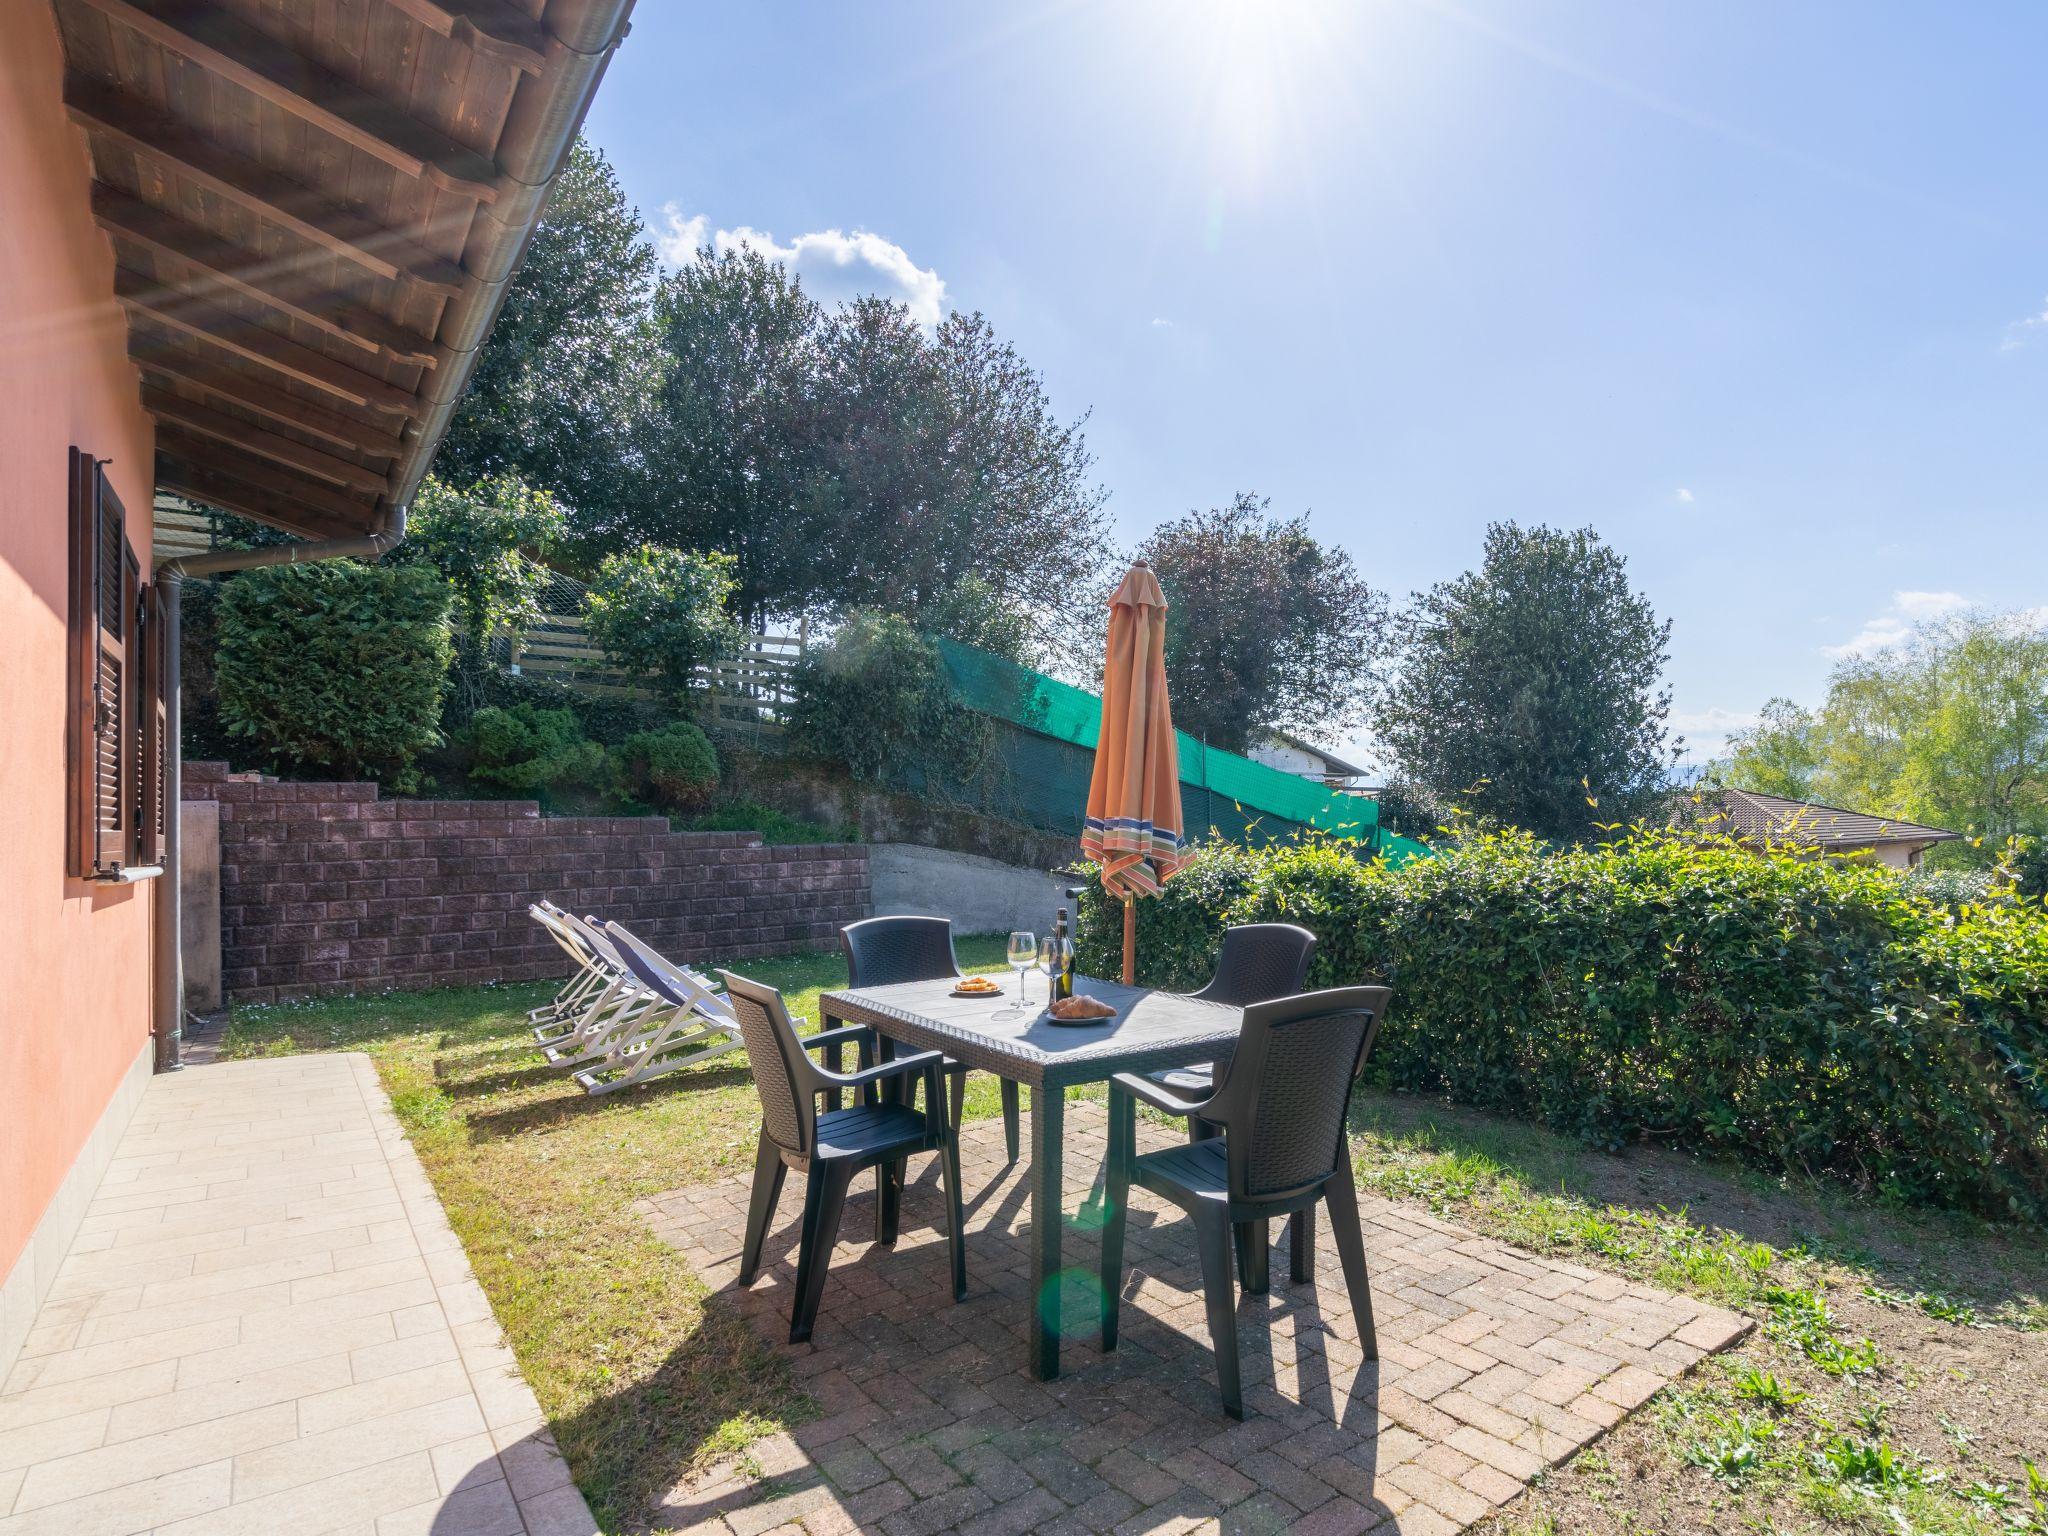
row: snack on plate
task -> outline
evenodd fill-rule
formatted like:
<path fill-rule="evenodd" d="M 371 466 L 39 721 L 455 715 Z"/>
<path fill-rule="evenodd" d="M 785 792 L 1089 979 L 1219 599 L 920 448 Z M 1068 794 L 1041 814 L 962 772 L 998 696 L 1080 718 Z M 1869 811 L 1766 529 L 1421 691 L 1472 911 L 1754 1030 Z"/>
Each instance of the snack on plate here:
<path fill-rule="evenodd" d="M 972 976 L 961 979 L 956 986 L 956 991 L 968 993 L 996 993 L 1001 990 L 994 982 L 984 976 Z"/>
<path fill-rule="evenodd" d="M 1115 1009 L 1097 999 L 1081 996 L 1063 998 L 1051 1006 L 1053 1016 L 1064 1020 L 1085 1019 L 1106 1019 L 1114 1016 Z"/>

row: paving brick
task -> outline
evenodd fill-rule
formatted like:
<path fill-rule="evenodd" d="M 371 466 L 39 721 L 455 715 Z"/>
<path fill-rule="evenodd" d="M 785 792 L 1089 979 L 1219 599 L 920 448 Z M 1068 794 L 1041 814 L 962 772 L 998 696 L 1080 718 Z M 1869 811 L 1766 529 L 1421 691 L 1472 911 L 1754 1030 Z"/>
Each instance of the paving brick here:
<path fill-rule="evenodd" d="M 806 1531 L 982 1532 L 1368 1531 L 1442 1536 L 1512 1499 L 1535 1473 L 1573 1453 L 1625 1411 L 1613 1398 L 1647 1397 L 1677 1369 L 1654 1349 L 1698 1353 L 1697 1339 L 1741 1332 L 1733 1315 L 1479 1238 L 1425 1213 L 1375 1200 L 1363 1201 L 1382 1359 L 1364 1361 L 1325 1222 L 1313 1289 L 1295 1286 L 1277 1263 L 1270 1296 L 1245 1301 L 1238 1322 L 1249 1417 L 1232 1423 L 1218 1405 L 1199 1274 L 1186 1221 L 1141 1193 L 1134 1197 L 1122 1347 L 1100 1353 L 1084 1286 L 1064 1293 L 1070 1329 L 1060 1380 L 1040 1383 L 1023 1369 L 1029 1265 L 1025 1167 L 1006 1167 L 999 1121 L 973 1123 L 963 1137 L 963 1177 L 970 1196 L 970 1299 L 956 1307 L 947 1299 L 937 1186 L 928 1158 L 912 1161 L 899 1243 L 887 1253 L 870 1247 L 871 1207 L 857 1195 L 826 1288 L 812 1346 L 783 1345 L 795 1255 L 793 1205 L 769 1243 L 771 1259 L 750 1291 L 735 1290 L 734 1262 L 749 1196 L 744 1176 L 668 1192 L 642 1203 L 646 1216 L 785 1356 L 825 1413 L 773 1443 L 777 1468 L 808 1462 L 819 1473 Z M 1069 1109 L 1068 1202 L 1078 1212 L 1091 1189 L 1105 1141 L 1100 1110 L 1079 1101 Z M 1087 1275 L 1095 1262 L 1093 1229 L 1081 1225 L 1066 1236 L 1066 1262 Z M 1665 1331 L 1653 1350 L 1613 1340 L 1634 1327 Z M 757 1497 L 791 1498 L 787 1475 Z"/>

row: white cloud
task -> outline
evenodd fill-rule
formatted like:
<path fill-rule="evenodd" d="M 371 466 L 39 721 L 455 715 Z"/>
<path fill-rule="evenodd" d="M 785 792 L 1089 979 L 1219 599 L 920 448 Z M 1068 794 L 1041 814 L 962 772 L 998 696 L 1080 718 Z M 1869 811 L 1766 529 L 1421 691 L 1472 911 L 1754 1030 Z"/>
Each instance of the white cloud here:
<path fill-rule="evenodd" d="M 1759 716 L 1753 711 L 1735 711 L 1716 706 L 1702 711 L 1673 713 L 1669 721 L 1671 728 L 1685 739 L 1687 760 L 1702 761 L 1717 756 L 1723 751 L 1731 733 L 1756 725 Z"/>
<path fill-rule="evenodd" d="M 904 303 L 914 319 L 927 327 L 936 327 L 946 310 L 946 284 L 933 269 L 920 268 L 902 247 L 873 232 L 831 229 L 800 234 L 784 245 L 770 233 L 747 226 L 712 231 L 705 214 L 684 217 L 676 203 L 664 207 L 665 229 L 655 235 L 660 257 L 671 266 L 681 266 L 707 243 L 720 254 L 745 247 L 789 269 L 813 297 L 828 305 L 854 296 L 877 295 Z"/>
<path fill-rule="evenodd" d="M 2009 325 L 2000 350 L 2014 350 L 2048 333 L 2048 303 L 2044 303 L 2042 312 Z"/>
<path fill-rule="evenodd" d="M 1675 500 L 1682 505 L 1690 505 L 1695 503 L 1695 496 L 1691 490 L 1681 486 L 1675 493 Z"/>
<path fill-rule="evenodd" d="M 1162 329 L 1172 328 L 1173 322 L 1169 319 L 1162 317 L 1153 317 L 1150 322 L 1151 328 Z"/>
<path fill-rule="evenodd" d="M 1822 653 L 1830 658 L 1839 659 L 1868 655 L 1897 646 L 1909 639 L 1914 626 L 1953 614 L 1969 606 L 1969 600 L 1957 592 L 1895 591 L 1886 612 L 1867 620 L 1861 631 L 1842 644 L 1821 646 Z"/>

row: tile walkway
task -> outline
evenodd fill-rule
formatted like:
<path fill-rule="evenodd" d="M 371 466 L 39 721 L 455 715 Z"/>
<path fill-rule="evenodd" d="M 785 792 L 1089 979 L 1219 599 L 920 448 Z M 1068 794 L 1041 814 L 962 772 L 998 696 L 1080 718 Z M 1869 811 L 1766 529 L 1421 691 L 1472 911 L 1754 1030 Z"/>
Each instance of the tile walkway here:
<path fill-rule="evenodd" d="M 0 1386 L 0 1536 L 316 1536 L 592 1536 L 595 1527 L 367 1057 L 354 1053 L 211 1065 L 152 1080 L 19 1359 Z"/>
<path fill-rule="evenodd" d="M 1484 1517 L 1698 1362 L 1748 1332 L 1747 1320 L 1712 1306 L 1490 1240 L 1407 1206 L 1362 1200 L 1382 1359 L 1364 1362 L 1324 1220 L 1312 1284 L 1290 1283 L 1283 1229 L 1275 1225 L 1271 1294 L 1240 1301 L 1247 1421 L 1234 1425 L 1219 1409 L 1189 1222 L 1141 1191 L 1134 1191 L 1120 1348 L 1106 1357 L 1096 1344 L 1098 1243 L 1083 1218 L 1067 1236 L 1065 1376 L 1042 1384 L 1025 1373 L 1028 1208 L 1022 1167 L 1004 1170 L 999 1122 L 972 1125 L 962 1142 L 969 1213 L 969 1301 L 954 1306 L 948 1293 L 934 1158 L 915 1161 L 896 1250 L 874 1248 L 872 1191 L 850 1200 L 812 1345 L 785 1344 L 802 1184 L 789 1179 L 761 1276 L 743 1293 L 736 1278 L 749 1186 L 746 1176 L 674 1191 L 645 1204 L 657 1230 L 791 1361 L 821 1414 L 753 1448 L 759 1478 L 723 1472 L 674 1490 L 661 1513 L 671 1527 L 730 1536 L 877 1530 L 885 1536 L 1123 1531 L 1453 1532 Z M 1067 1209 L 1078 1216 L 1100 1172 L 1105 1121 L 1099 1104 L 1070 1106 Z M 1141 1121 L 1144 1142 L 1164 1146 L 1172 1133 Z"/>

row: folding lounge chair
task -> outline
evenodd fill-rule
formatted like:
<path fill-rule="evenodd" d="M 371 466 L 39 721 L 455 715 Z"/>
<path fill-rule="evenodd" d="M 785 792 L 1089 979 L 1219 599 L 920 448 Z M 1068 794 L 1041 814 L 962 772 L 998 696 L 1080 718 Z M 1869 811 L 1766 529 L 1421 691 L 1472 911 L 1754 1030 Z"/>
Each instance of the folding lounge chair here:
<path fill-rule="evenodd" d="M 616 922 L 605 925 L 604 936 L 638 982 L 666 1006 L 652 1021 L 625 1034 L 614 1033 L 609 1050 L 596 1063 L 573 1074 L 589 1095 L 608 1094 L 723 1055 L 744 1045 L 730 1002 L 695 971 L 673 965 Z"/>
<path fill-rule="evenodd" d="M 613 979 L 589 948 L 581 943 L 563 919 L 568 915 L 552 902 L 543 899 L 529 905 L 529 915 L 534 918 L 572 961 L 576 969 L 549 1003 L 528 1011 L 529 1024 L 552 1040 L 562 1020 L 580 1017 L 586 1004 Z"/>
<path fill-rule="evenodd" d="M 646 987 L 621 957 L 600 920 L 580 918 L 567 912 L 559 914 L 571 934 L 590 951 L 610 982 L 589 1000 L 582 1013 L 557 1025 L 537 1027 L 535 1033 L 549 1064 L 576 1068 L 601 1061 L 662 1023 L 677 1005 Z"/>

